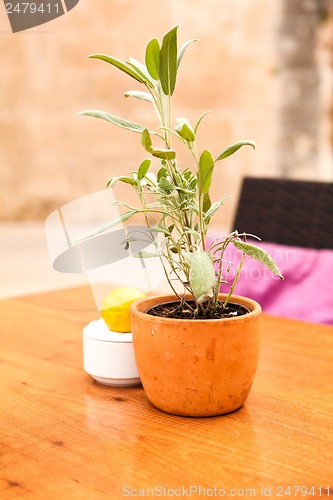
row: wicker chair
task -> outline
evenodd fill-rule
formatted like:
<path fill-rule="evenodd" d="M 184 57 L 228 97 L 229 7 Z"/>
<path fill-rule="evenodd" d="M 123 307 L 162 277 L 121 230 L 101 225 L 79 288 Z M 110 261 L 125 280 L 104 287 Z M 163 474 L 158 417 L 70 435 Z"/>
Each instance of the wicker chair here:
<path fill-rule="evenodd" d="M 320 249 L 333 249 L 333 183 L 292 180 L 288 179 L 258 178 L 245 177 L 242 185 L 238 208 L 232 229 L 236 229 L 240 232 L 244 231 L 257 235 L 264 241 L 295 246 Z"/>

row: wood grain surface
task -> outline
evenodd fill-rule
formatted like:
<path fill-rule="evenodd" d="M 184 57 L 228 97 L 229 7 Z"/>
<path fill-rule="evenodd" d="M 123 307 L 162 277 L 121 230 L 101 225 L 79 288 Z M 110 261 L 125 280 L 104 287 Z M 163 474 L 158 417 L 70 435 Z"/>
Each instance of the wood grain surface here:
<path fill-rule="evenodd" d="M 142 388 L 112 388 L 99 385 L 82 369 L 82 329 L 90 321 L 98 317 L 89 287 L 4 300 L 0 304 L 0 499 L 114 499 L 130 497 L 167 497 L 193 498 L 229 496 L 267 498 L 327 498 L 333 495 L 333 328 L 267 316 L 263 318 L 261 358 L 255 382 L 247 402 L 240 410 L 225 416 L 210 418 L 183 418 L 162 413 L 150 405 Z"/>

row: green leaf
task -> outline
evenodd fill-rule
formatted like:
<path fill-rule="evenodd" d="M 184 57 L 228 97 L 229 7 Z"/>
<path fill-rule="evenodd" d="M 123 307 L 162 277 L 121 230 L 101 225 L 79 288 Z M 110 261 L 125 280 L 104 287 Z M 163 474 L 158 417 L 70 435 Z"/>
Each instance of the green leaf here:
<path fill-rule="evenodd" d="M 255 148 L 255 142 L 250 140 L 246 140 L 242 141 L 239 141 L 231 145 L 227 148 L 217 157 L 215 161 L 218 161 L 223 159 L 233 154 L 234 153 L 243 146 L 246 145 L 252 146 L 254 150 Z"/>
<path fill-rule="evenodd" d="M 165 167 L 161 167 L 158 172 L 157 177 L 157 179 L 159 182 L 162 177 L 166 177 L 167 173 L 167 169 Z"/>
<path fill-rule="evenodd" d="M 146 151 L 151 152 L 152 148 L 152 143 L 149 130 L 145 128 L 142 132 L 141 138 L 141 142 Z"/>
<path fill-rule="evenodd" d="M 212 176 L 214 168 L 214 161 L 210 151 L 204 150 L 200 157 L 199 162 L 198 181 L 198 185 L 200 194 L 204 194 L 209 192 L 209 189 L 211 184 Z"/>
<path fill-rule="evenodd" d="M 178 26 L 175 26 L 164 36 L 160 52 L 159 76 L 160 82 L 161 80 L 162 89 L 165 95 L 172 95 L 174 91 L 176 82 L 177 70 L 177 32 Z"/>
<path fill-rule="evenodd" d="M 235 241 L 234 239 L 233 243 L 235 247 L 264 265 L 271 271 L 282 279 L 284 279 L 272 257 L 263 249 L 252 244 L 240 241 Z"/>
<path fill-rule="evenodd" d="M 113 57 L 103 54 L 93 54 L 87 57 L 92 58 L 93 58 L 102 60 L 116 67 L 125 73 L 141 83 L 145 83 L 145 79 L 141 75 L 137 73 L 137 71 L 127 64 Z"/>
<path fill-rule="evenodd" d="M 206 213 L 210 208 L 212 204 L 210 198 L 209 193 L 205 193 L 204 195 L 203 202 L 203 212 Z"/>
<path fill-rule="evenodd" d="M 179 50 L 177 56 L 177 68 L 178 68 L 180 64 L 185 51 L 190 44 L 195 41 L 197 40 L 195 39 L 194 39 L 187 41 Z"/>
<path fill-rule="evenodd" d="M 136 186 L 136 182 L 133 178 L 125 176 L 118 176 L 120 177 L 110 178 L 107 183 L 107 187 L 112 187 L 119 181 L 129 184 L 133 186 Z"/>
<path fill-rule="evenodd" d="M 122 128 L 132 131 L 137 132 L 141 132 L 147 129 L 142 125 L 129 121 L 99 110 L 85 110 L 87 111 L 80 112 L 77 116 L 90 116 L 104 120 L 112 123 Z"/>
<path fill-rule="evenodd" d="M 213 289 L 216 280 L 214 268 L 212 260 L 209 254 L 201 250 L 198 250 L 194 252 L 185 254 L 185 257 L 188 261 L 190 265 L 189 276 L 190 283 L 193 294 L 196 300 L 200 304 L 213 296 Z"/>
<path fill-rule="evenodd" d="M 148 44 L 146 49 L 145 58 L 146 66 L 149 73 L 151 77 L 158 81 L 159 77 L 159 70 L 160 52 L 159 41 L 154 37 Z"/>
<path fill-rule="evenodd" d="M 173 150 L 165 148 L 160 148 L 156 149 L 153 149 L 150 151 L 153 156 L 157 158 L 167 160 L 171 160 L 175 158 L 176 156 L 176 152 Z"/>
<path fill-rule="evenodd" d="M 128 91 L 124 93 L 125 98 L 126 97 L 133 97 L 138 99 L 147 101 L 153 103 L 154 101 L 152 95 L 147 92 L 137 91 Z"/>
<path fill-rule="evenodd" d="M 159 188 L 164 190 L 165 191 L 169 192 L 173 191 L 175 187 L 174 184 L 170 183 L 165 177 L 162 177 L 159 182 L 158 185 Z"/>
<path fill-rule="evenodd" d="M 144 178 L 148 171 L 151 163 L 151 160 L 147 159 L 140 164 L 137 174 L 137 178 L 138 180 L 142 180 Z"/>
<path fill-rule="evenodd" d="M 155 157 L 166 160 L 174 159 L 176 155 L 175 151 L 165 148 L 160 148 L 156 149 L 152 147 L 152 143 L 150 135 L 150 132 L 146 129 L 145 128 L 142 132 L 141 141 L 144 148 Z"/>
<path fill-rule="evenodd" d="M 197 179 L 194 175 L 193 178 L 190 180 L 189 187 L 191 190 L 195 190 L 197 185 Z"/>
<path fill-rule="evenodd" d="M 190 167 L 187 167 L 183 170 L 182 175 L 186 180 L 189 180 L 192 176 L 193 175 L 190 169 L 188 168 Z"/>
<path fill-rule="evenodd" d="M 175 129 L 182 138 L 189 142 L 193 142 L 195 139 L 195 135 L 191 125 L 188 119 L 186 118 L 178 118 L 176 120 L 178 124 L 175 128 Z"/>

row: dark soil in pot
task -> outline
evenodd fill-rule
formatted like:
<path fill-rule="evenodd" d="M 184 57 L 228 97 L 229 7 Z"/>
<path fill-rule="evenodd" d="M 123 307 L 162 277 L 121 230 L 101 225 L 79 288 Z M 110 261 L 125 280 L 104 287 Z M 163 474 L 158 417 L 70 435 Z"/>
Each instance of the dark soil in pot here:
<path fill-rule="evenodd" d="M 196 309 L 194 301 L 186 301 L 186 303 L 182 304 L 178 301 L 159 304 L 146 311 L 146 314 L 168 318 L 179 319 L 218 319 L 236 317 L 244 315 L 250 312 L 247 308 L 241 305 L 229 302 L 226 308 L 224 307 L 223 302 L 218 302 L 216 309 L 212 314 L 212 309 L 204 306 L 204 304 L 200 306 L 196 312 Z"/>

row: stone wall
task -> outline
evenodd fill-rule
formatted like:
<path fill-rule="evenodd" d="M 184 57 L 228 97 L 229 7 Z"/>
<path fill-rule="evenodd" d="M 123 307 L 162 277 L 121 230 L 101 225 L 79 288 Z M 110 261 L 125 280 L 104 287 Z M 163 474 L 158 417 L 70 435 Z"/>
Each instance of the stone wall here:
<path fill-rule="evenodd" d="M 213 186 L 213 198 L 217 200 L 231 193 L 233 197 L 214 220 L 218 224 L 230 224 L 235 209 L 242 175 L 277 176 L 290 171 L 281 160 L 281 143 L 288 139 L 281 134 L 281 125 L 285 126 L 286 119 L 282 112 L 281 85 L 281 52 L 279 46 L 287 0 L 205 0 L 167 0 L 134 2 L 130 0 L 99 0 L 95 2 L 80 0 L 79 4 L 66 15 L 38 28 L 15 34 L 9 33 L 9 24 L 4 11 L 0 8 L 0 52 L 1 68 L 0 91 L 0 146 L 1 156 L 0 179 L 0 220 L 42 219 L 60 205 L 103 188 L 108 178 L 135 169 L 146 156 L 140 144 L 140 137 L 99 120 L 75 116 L 82 109 L 102 109 L 137 122 L 154 126 L 153 115 L 147 103 L 123 98 L 124 91 L 136 88 L 127 78 L 113 68 L 99 61 L 86 59 L 89 53 L 105 52 L 125 60 L 129 55 L 141 60 L 146 42 L 153 36 L 160 38 L 173 25 L 180 24 L 179 37 L 181 43 L 191 38 L 199 39 L 188 50 L 184 58 L 174 99 L 174 117 L 185 116 L 194 121 L 206 110 L 212 110 L 200 132 L 199 145 L 217 153 L 234 141 L 248 138 L 257 141 L 257 150 L 243 149 L 217 166 Z M 321 118 L 317 108 L 314 113 L 315 129 Z M 124 187 L 118 196 L 127 198 L 128 186 Z M 322 172 L 332 169 L 329 155 L 324 160 L 330 164 Z M 317 99 L 317 89 L 308 91 Z M 318 167 L 312 171 L 318 176 Z M 185 154 L 180 159 L 187 162 Z"/>
<path fill-rule="evenodd" d="M 332 163 L 328 169 L 329 159 L 323 155 L 330 143 L 327 124 L 332 96 L 332 76 L 331 71 L 327 72 L 330 67 L 330 60 L 326 57 L 331 55 L 331 48 L 328 43 L 332 38 L 333 31 L 330 16 L 330 7 L 333 3 L 329 0 L 283 0 L 283 9 L 279 29 L 278 44 L 280 76 L 280 98 L 279 145 L 280 153 L 278 159 L 280 174 L 286 177 L 293 177 L 309 179 L 321 178 L 332 179 Z"/>

